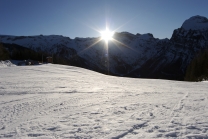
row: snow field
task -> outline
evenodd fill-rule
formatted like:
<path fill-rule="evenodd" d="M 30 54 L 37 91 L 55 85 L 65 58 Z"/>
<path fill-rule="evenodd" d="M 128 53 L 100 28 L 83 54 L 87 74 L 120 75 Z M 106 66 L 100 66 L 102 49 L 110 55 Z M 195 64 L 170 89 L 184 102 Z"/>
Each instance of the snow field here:
<path fill-rule="evenodd" d="M 13 66 L 17 66 L 15 65 L 8 60 L 4 61 L 1 60 L 0 63 L 0 68 L 3 67 L 7 67 L 10 66 L 8 67 Z"/>
<path fill-rule="evenodd" d="M 142 138 L 185 138 L 190 139 L 195 138 L 200 139 L 204 139 L 208 138 L 208 108 L 207 104 L 208 100 L 208 89 L 207 82 L 202 82 L 194 83 L 162 80 L 140 79 L 126 78 L 103 75 L 95 72 L 80 68 L 59 65 L 47 64 L 48 65 L 30 66 L 0 67 L 0 138 L 40 138 L 44 139 L 63 138 L 92 138 L 117 139 L 121 138 L 125 139 L 130 138 L 135 139 Z"/>

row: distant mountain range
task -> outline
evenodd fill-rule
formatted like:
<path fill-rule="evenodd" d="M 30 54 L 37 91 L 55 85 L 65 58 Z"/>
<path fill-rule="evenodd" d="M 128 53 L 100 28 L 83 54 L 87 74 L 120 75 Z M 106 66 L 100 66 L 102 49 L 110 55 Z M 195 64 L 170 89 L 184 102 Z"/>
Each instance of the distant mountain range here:
<path fill-rule="evenodd" d="M 78 65 L 81 67 L 107 74 L 129 77 L 152 78 L 179 80 L 183 80 L 187 66 L 190 62 L 198 53 L 198 52 L 208 48 L 208 20 L 206 17 L 198 16 L 193 16 L 185 21 L 180 28 L 174 30 L 171 39 L 160 39 L 154 38 L 152 34 L 149 33 L 145 34 L 133 34 L 126 32 L 115 33 L 113 37 L 116 41 L 109 41 L 107 48 L 105 41 L 100 40 L 102 38 L 79 38 L 71 39 L 67 37 L 56 35 L 51 35 L 47 36 L 43 35 L 35 36 L 16 36 L 0 35 L 0 42 L 11 44 L 16 44 L 31 49 L 35 51 L 48 53 L 59 56 L 65 59 L 73 61 L 70 65 Z"/>

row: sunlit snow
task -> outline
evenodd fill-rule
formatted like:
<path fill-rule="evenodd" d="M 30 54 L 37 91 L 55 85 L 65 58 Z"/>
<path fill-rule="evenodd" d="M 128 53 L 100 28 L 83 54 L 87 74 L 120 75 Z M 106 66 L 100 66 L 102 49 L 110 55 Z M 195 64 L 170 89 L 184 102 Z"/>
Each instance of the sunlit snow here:
<path fill-rule="evenodd" d="M 185 82 L 162 80 L 124 78 L 118 77 L 108 76 L 84 69 L 75 67 L 49 64 L 35 66 L 1 66 L 0 71 L 0 138 L 73 138 L 118 139 L 120 138 L 127 139 L 171 138 L 197 138 L 199 139 L 208 138 L 208 86 L 207 82 Z"/>

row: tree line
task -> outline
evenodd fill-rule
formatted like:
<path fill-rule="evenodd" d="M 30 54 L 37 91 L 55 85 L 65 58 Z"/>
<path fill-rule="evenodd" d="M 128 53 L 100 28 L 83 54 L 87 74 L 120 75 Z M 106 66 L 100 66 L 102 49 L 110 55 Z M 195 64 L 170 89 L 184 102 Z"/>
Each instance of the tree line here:
<path fill-rule="evenodd" d="M 20 46 L 16 44 L 14 44 L 0 43 L 0 60 L 10 60 L 8 59 L 15 60 L 28 60 L 28 59 L 36 61 L 45 62 L 47 61 L 47 57 L 52 55 L 49 54 L 44 52 L 37 52 L 28 48 Z M 187 68 L 184 79 L 186 81 L 197 81 L 208 80 L 208 49 L 200 52 L 190 63 L 187 67 Z M 53 54 L 53 62 L 55 64 L 71 65 L 75 66 L 82 67 L 86 68 L 87 67 L 85 60 L 81 58 L 78 56 L 77 55 L 70 59 L 66 59 L 56 54 Z"/>
<path fill-rule="evenodd" d="M 187 68 L 186 74 L 184 80 L 187 81 L 197 81 L 208 80 L 208 50 L 204 50 L 200 52 L 191 62 Z"/>
<path fill-rule="evenodd" d="M 69 60 L 63 58 L 55 54 L 52 55 L 44 52 L 37 52 L 28 48 L 20 46 L 16 44 L 14 44 L 0 43 L 0 60 L 10 60 L 8 59 L 15 60 L 28 60 L 28 59 L 41 62 L 47 62 L 47 57 L 49 56 L 53 56 L 53 62 L 54 64 L 58 64 L 69 65 Z"/>
<path fill-rule="evenodd" d="M 10 59 L 10 55 L 7 49 L 6 50 L 2 43 L 0 43 L 0 60 L 6 60 Z"/>

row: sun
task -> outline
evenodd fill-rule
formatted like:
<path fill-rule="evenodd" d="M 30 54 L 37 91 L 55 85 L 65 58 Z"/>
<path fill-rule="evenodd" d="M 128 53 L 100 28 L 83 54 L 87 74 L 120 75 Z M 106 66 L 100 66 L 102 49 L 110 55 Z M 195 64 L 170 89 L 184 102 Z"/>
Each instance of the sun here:
<path fill-rule="evenodd" d="M 101 38 L 107 42 L 110 40 L 112 40 L 113 34 L 114 36 L 114 31 L 110 31 L 107 27 L 105 31 L 101 31 L 100 34 L 101 34 Z"/>

